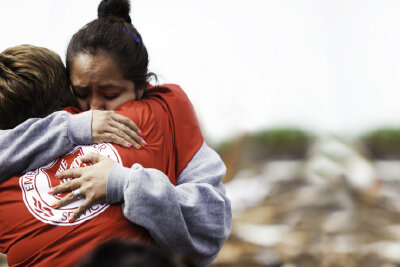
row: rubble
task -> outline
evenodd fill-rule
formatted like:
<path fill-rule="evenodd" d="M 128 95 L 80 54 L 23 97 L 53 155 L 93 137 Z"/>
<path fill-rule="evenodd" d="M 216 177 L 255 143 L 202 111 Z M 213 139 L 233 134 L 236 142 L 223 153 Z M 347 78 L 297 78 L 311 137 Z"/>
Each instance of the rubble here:
<path fill-rule="evenodd" d="M 400 161 L 391 159 L 372 161 L 359 152 L 358 145 L 350 141 L 345 141 L 332 137 L 323 137 L 315 140 L 306 157 L 302 159 L 292 158 L 288 160 L 269 158 L 256 164 L 240 164 L 240 150 L 234 148 L 242 147 L 246 139 L 242 139 L 231 149 L 229 166 L 242 166 L 229 173 L 229 179 L 225 179 L 227 194 L 232 203 L 233 213 L 232 234 L 211 266 L 218 267 L 231 266 L 235 267 L 253 266 L 276 267 L 391 267 L 400 266 Z M 7 266 L 5 257 L 0 254 L 0 267 Z"/>
<path fill-rule="evenodd" d="M 303 266 L 390 267 L 400 265 L 400 161 L 371 161 L 356 149 L 351 142 L 342 141 L 333 137 L 324 137 L 316 140 L 304 160 L 280 161 L 266 160 L 262 166 L 252 170 L 240 171 L 226 184 L 227 194 L 232 198 L 233 216 L 232 234 L 212 266 L 270 266 L 299 267 Z"/>

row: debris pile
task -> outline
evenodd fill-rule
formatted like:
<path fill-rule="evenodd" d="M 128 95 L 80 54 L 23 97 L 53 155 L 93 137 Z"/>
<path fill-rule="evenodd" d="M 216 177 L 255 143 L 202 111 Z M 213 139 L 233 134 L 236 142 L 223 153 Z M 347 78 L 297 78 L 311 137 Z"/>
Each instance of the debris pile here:
<path fill-rule="evenodd" d="M 312 266 L 383 267 L 397 266 L 400 262 L 400 161 L 371 161 L 358 152 L 358 144 L 350 142 L 347 143 L 331 137 L 316 139 L 304 160 L 290 160 L 266 161 L 257 168 L 240 170 L 232 180 L 226 183 L 227 194 L 232 199 L 233 217 L 232 234 L 212 266 L 261 266 L 308 267 Z"/>

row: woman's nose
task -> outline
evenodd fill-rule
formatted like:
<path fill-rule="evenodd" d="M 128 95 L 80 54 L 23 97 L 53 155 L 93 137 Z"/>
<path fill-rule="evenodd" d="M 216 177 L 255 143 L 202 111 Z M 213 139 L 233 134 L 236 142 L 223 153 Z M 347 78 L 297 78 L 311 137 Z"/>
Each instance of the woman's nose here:
<path fill-rule="evenodd" d="M 92 97 L 90 101 L 90 109 L 95 110 L 105 110 L 105 105 L 104 101 L 101 98 L 97 97 Z"/>

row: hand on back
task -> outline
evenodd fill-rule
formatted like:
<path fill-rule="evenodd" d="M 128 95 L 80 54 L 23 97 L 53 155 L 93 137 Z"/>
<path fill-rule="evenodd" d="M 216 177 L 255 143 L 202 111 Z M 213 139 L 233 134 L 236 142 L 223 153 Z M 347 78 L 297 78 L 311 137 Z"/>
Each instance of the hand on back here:
<path fill-rule="evenodd" d="M 122 115 L 118 114 L 113 111 L 105 110 L 93 110 L 92 125 L 92 139 L 93 143 L 110 143 L 117 144 L 123 147 L 133 147 L 139 149 L 143 146 L 148 144 L 140 137 L 142 133 L 135 123 L 128 118 Z"/>
<path fill-rule="evenodd" d="M 57 177 L 59 179 L 73 178 L 69 181 L 52 188 L 48 193 L 55 195 L 68 192 L 70 193 L 52 205 L 55 208 L 60 208 L 81 198 L 85 199 L 84 203 L 77 209 L 75 211 L 68 220 L 71 222 L 79 217 L 84 212 L 94 204 L 102 204 L 106 202 L 106 188 L 110 171 L 115 162 L 111 159 L 105 156 L 93 153 L 80 157 L 80 160 L 85 163 L 94 164 L 87 167 L 69 169 L 59 173 Z"/>

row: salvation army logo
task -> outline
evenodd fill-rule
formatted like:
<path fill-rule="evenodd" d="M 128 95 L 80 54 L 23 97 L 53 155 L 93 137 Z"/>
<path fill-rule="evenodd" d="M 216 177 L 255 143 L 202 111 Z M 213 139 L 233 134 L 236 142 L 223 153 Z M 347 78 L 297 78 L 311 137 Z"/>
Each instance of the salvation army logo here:
<path fill-rule="evenodd" d="M 66 169 L 84 167 L 88 165 L 84 163 L 78 157 L 88 154 L 92 152 L 107 156 L 121 164 L 121 159 L 116 149 L 111 144 L 97 144 L 90 146 L 76 146 L 71 152 L 47 165 L 32 172 L 29 172 L 20 177 L 19 183 L 22 191 L 24 203 L 32 215 L 39 220 L 45 223 L 61 226 L 68 226 L 78 224 L 95 217 L 107 209 L 110 205 L 106 204 L 96 204 L 82 214 L 78 219 L 71 223 L 68 222 L 69 216 L 83 203 L 84 199 L 79 200 L 69 204 L 61 208 L 55 209 L 50 206 L 67 194 L 63 194 L 56 196 L 52 196 L 47 193 L 50 188 L 65 182 L 71 179 L 64 179 L 60 180 L 55 178 L 55 174 Z"/>

